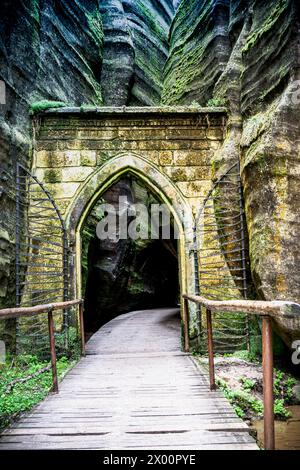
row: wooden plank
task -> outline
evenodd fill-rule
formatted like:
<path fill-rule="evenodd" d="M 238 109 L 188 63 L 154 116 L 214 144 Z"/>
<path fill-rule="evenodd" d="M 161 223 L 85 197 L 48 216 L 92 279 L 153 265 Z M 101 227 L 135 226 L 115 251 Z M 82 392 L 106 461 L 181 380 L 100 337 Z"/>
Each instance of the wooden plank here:
<path fill-rule="evenodd" d="M 173 449 L 192 450 L 203 449 L 258 449 L 249 433 L 247 425 L 238 418 L 226 399 L 218 391 L 210 393 L 207 375 L 197 368 L 188 355 L 180 352 L 180 328 L 178 312 L 172 308 L 148 311 L 134 312 L 119 317 L 103 327 L 87 342 L 87 355 L 67 375 L 60 385 L 60 394 L 49 396 L 39 405 L 3 434 L 0 440 L 0 449 Z"/>

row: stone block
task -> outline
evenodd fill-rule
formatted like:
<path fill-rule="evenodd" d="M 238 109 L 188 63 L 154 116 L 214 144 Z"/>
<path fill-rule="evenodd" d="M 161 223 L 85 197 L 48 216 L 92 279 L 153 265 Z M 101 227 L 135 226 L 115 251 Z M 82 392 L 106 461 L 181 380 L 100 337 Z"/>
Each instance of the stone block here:
<path fill-rule="evenodd" d="M 174 165 L 183 166 L 205 166 L 210 165 L 211 159 L 214 153 L 208 150 L 206 151 L 202 150 L 196 151 L 188 150 L 190 151 L 180 150 L 174 150 Z"/>
<path fill-rule="evenodd" d="M 191 128 L 191 129 L 183 127 L 183 128 L 177 127 L 179 128 L 168 128 L 166 132 L 166 135 L 167 139 L 178 139 L 183 140 L 200 139 L 206 139 L 206 130 L 202 128 Z"/>
<path fill-rule="evenodd" d="M 140 155 L 148 161 L 157 165 L 159 164 L 159 152 L 155 150 L 143 150 Z"/>
<path fill-rule="evenodd" d="M 161 166 L 165 166 L 172 165 L 174 161 L 173 160 L 173 152 L 171 151 L 160 151 L 159 153 L 158 151 L 159 157 L 159 163 Z"/>
<path fill-rule="evenodd" d="M 50 162 L 51 151 L 50 153 L 49 151 L 42 149 L 44 150 L 40 150 L 36 151 L 36 166 L 40 168 L 46 168 L 50 166 L 49 162 Z"/>
<path fill-rule="evenodd" d="M 57 150 L 82 150 L 80 149 L 84 148 L 84 141 L 77 139 L 70 139 L 72 140 L 68 140 L 58 141 L 57 148 Z"/>
<path fill-rule="evenodd" d="M 45 185 L 46 188 L 54 198 L 59 199 L 71 198 L 74 196 L 80 185 L 80 183 L 74 182 L 64 182 L 62 183 L 55 183 L 51 184 L 49 183 Z"/>
<path fill-rule="evenodd" d="M 39 181 L 47 183 L 58 183 L 62 181 L 62 177 L 61 173 L 62 173 L 61 169 L 57 168 L 38 168 L 36 172 L 36 177 L 37 177 Z"/>
<path fill-rule="evenodd" d="M 63 215 L 67 212 L 67 210 L 68 208 L 72 202 L 72 199 L 68 198 L 64 199 L 58 199 L 57 202 L 57 206 L 62 216 Z"/>
<path fill-rule="evenodd" d="M 37 152 L 44 151 L 54 151 L 58 149 L 58 144 L 60 143 L 56 140 L 52 140 L 42 139 L 41 140 L 36 142 L 35 149 Z"/>
<path fill-rule="evenodd" d="M 64 182 L 81 182 L 86 180 L 91 173 L 93 173 L 94 169 L 90 167 L 66 167 L 68 168 L 63 168 L 61 171 L 61 181 Z"/>
<path fill-rule="evenodd" d="M 78 136 L 80 139 L 89 140 L 89 139 L 96 140 L 107 140 L 109 141 L 118 138 L 119 135 L 118 128 L 113 129 L 105 128 L 98 128 L 94 129 L 80 129 L 80 131 L 78 131 Z"/>
<path fill-rule="evenodd" d="M 129 140 L 127 141 L 136 140 L 149 140 L 153 139 L 157 140 L 161 140 L 165 139 L 166 135 L 166 129 L 164 128 L 143 128 L 143 129 L 132 127 L 125 128 L 127 129 L 121 128 L 119 131 L 119 138 L 123 140 Z"/>
<path fill-rule="evenodd" d="M 37 152 L 37 162 L 36 164 L 37 168 L 58 168 L 66 166 L 80 166 L 80 151 L 74 150 L 67 150 L 65 151 L 52 151 L 54 152 L 46 151 L 41 151 Z"/>
<path fill-rule="evenodd" d="M 207 166 L 205 167 L 191 167 L 179 166 L 181 167 L 176 166 L 172 167 L 163 167 L 167 175 L 175 182 L 188 182 L 198 180 L 211 180 L 211 168 Z"/>
<path fill-rule="evenodd" d="M 194 180 L 196 181 L 186 182 L 178 182 L 177 185 L 181 191 L 184 196 L 190 198 L 199 198 L 197 197 L 203 198 L 207 195 L 211 187 L 211 182 L 207 180 Z"/>
<path fill-rule="evenodd" d="M 96 151 L 94 150 L 82 150 L 80 154 L 80 164 L 83 166 L 87 166 L 91 167 L 96 166 L 97 162 L 97 158 Z"/>
<path fill-rule="evenodd" d="M 224 140 L 224 134 L 223 129 L 219 128 L 208 128 L 206 132 L 207 139 L 212 140 L 220 140 L 220 141 Z"/>
<path fill-rule="evenodd" d="M 170 140 L 172 139 L 169 140 L 161 141 L 161 149 L 164 150 L 186 150 L 190 149 L 191 141 L 189 140 Z"/>
<path fill-rule="evenodd" d="M 190 145 L 191 150 L 213 150 L 215 151 L 219 149 L 221 145 L 221 142 L 207 139 L 203 140 L 197 139 L 193 140 L 191 140 Z"/>
<path fill-rule="evenodd" d="M 114 157 L 117 153 L 115 150 L 111 151 L 105 150 L 107 151 L 101 151 L 101 150 L 96 152 L 96 162 L 97 166 L 101 166 L 103 164 L 107 161 Z"/>

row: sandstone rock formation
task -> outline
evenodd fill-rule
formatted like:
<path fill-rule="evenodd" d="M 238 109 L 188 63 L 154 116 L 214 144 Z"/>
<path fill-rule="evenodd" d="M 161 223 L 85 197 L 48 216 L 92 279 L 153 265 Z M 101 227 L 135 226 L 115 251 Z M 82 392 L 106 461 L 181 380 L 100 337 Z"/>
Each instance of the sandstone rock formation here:
<path fill-rule="evenodd" d="M 92 0 L 61 1 L 49 0 L 31 0 L 27 2 L 4 0 L 1 5 L 0 32 L 0 79 L 6 83 L 6 105 L 0 105 L 0 183 L 2 189 L 0 195 L 1 225 L 4 238 L 10 246 L 9 252 L 14 253 L 15 224 L 13 219 L 15 202 L 15 164 L 17 160 L 30 165 L 31 127 L 28 110 L 31 104 L 43 100 L 57 101 L 79 106 L 108 104 L 113 105 L 137 104 L 148 105 L 159 103 L 162 85 L 164 64 L 168 53 L 168 32 L 174 11 L 172 0 L 154 0 L 140 1 L 110 0 L 106 1 Z M 13 287 L 14 257 L 1 249 L 0 245 L 0 305 L 14 304 L 13 291 L 9 302 L 7 287 L 9 281 Z M 11 260 L 7 267 L 7 256 Z"/>
<path fill-rule="evenodd" d="M 264 299 L 283 299 L 300 301 L 299 238 L 299 117 L 300 99 L 299 6 L 297 0 L 119 0 L 60 1 L 44 0 L 14 1 L 4 0 L 1 5 L 0 32 L 0 79 L 6 82 L 7 106 L 0 105 L 0 174 L 1 190 L 0 199 L 1 221 L 0 244 L 0 304 L 13 303 L 14 200 L 13 181 L 15 160 L 30 163 L 30 121 L 28 115 L 28 104 L 42 99 L 68 102 L 72 105 L 96 104 L 123 105 L 184 104 L 227 105 L 229 113 L 229 123 L 223 148 L 214 158 L 215 177 L 233 162 L 240 161 L 243 181 L 250 248 L 252 274 L 258 296 Z M 287 344 L 300 333 L 290 331 L 279 318 L 277 327 Z"/>
<path fill-rule="evenodd" d="M 210 101 L 216 104 L 226 103 L 230 118 L 227 138 L 222 149 L 216 157 L 215 167 L 223 169 L 232 162 L 240 160 L 244 186 L 245 204 L 250 243 L 250 252 L 252 273 L 258 296 L 264 299 L 282 299 L 300 301 L 300 274 L 299 265 L 300 249 L 298 233 L 300 221 L 299 186 L 299 144 L 300 126 L 298 117 L 300 112 L 299 51 L 299 5 L 294 0 L 271 1 L 265 0 L 239 1 L 210 0 L 203 2 L 193 2 L 192 21 L 188 22 L 187 2 L 183 1 L 180 5 L 171 28 L 170 47 L 171 53 L 167 64 L 163 97 L 164 102 L 180 104 L 196 101 L 203 105 Z M 289 330 L 283 319 L 278 319 L 277 328 L 288 346 L 299 335 L 300 323 L 298 332 Z"/>
<path fill-rule="evenodd" d="M 81 0 L 75 2 L 47 0 L 46 1 L 32 0 L 25 2 L 21 0 L 14 1 L 4 0 L 1 4 L 0 35 L 0 79 L 6 83 L 6 105 L 0 105 L 0 182 L 1 186 L 0 201 L 1 223 L 4 238 L 11 247 L 2 251 L 3 242 L 0 247 L 0 304 L 15 304 L 14 296 L 7 298 L 6 286 L 13 281 L 14 264 L 12 256 L 10 266 L 2 271 L 2 266 L 10 252 L 14 252 L 15 225 L 14 221 L 15 205 L 14 183 L 15 165 L 17 159 L 27 165 L 29 161 L 30 149 L 30 130 L 29 107 L 31 103 L 41 100 L 50 100 L 70 102 L 79 105 L 86 103 L 101 104 L 101 89 L 99 84 L 102 56 L 103 32 L 98 0 L 85 1 Z"/>
<path fill-rule="evenodd" d="M 105 37 L 104 44 L 104 55 L 101 82 L 103 89 L 104 103 L 110 105 L 152 105 L 160 103 L 163 80 L 163 69 L 168 56 L 168 34 L 171 22 L 174 15 L 174 8 L 171 0 L 108 0 L 101 3 Z"/>

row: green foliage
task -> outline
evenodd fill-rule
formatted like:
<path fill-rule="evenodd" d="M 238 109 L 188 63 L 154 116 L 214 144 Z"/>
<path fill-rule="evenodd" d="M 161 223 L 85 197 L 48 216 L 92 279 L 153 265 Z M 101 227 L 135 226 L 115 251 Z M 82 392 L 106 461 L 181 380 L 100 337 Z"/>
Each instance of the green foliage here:
<path fill-rule="evenodd" d="M 56 336 L 56 345 L 57 357 L 62 357 L 60 358 L 66 357 L 70 359 L 74 359 L 74 360 L 79 358 L 81 353 L 80 345 L 80 341 L 78 335 L 77 328 L 73 327 L 69 327 L 66 334 L 62 333 Z"/>
<path fill-rule="evenodd" d="M 234 353 L 230 353 L 222 354 L 222 357 L 228 357 L 240 359 L 244 361 L 250 362 L 253 363 L 258 363 L 258 356 L 251 351 L 245 350 L 241 350 L 239 351 L 235 351 Z"/>
<path fill-rule="evenodd" d="M 256 389 L 261 387 L 258 382 L 247 377 L 241 377 L 240 381 L 242 385 L 242 390 L 237 390 L 231 389 L 225 381 L 217 377 L 217 383 L 226 398 L 230 401 L 239 417 L 257 417 L 259 418 L 263 416 L 263 404 L 262 400 L 255 396 Z M 293 387 L 296 383 L 296 380 L 291 376 L 283 371 L 275 369 L 274 376 L 274 410 L 275 418 L 281 420 L 287 420 L 290 416 L 290 412 L 286 409 L 286 405 L 290 404 L 293 397 Z"/>
<path fill-rule="evenodd" d="M 258 360 L 261 360 L 262 354 L 262 340 L 261 323 L 260 319 L 256 318 L 250 318 L 249 323 L 249 340 L 250 344 L 249 353 L 249 360 L 251 357 L 251 362 L 254 362 Z"/>
<path fill-rule="evenodd" d="M 241 417 L 245 417 L 249 412 L 257 416 L 262 416 L 263 412 L 263 405 L 262 401 L 257 398 L 247 391 L 243 390 L 232 390 L 224 380 L 218 378 L 217 383 L 219 387 L 222 391 L 224 395 L 230 402 L 232 404 L 237 415 Z"/>
<path fill-rule="evenodd" d="M 245 414 L 241 407 L 237 406 L 234 407 L 235 413 L 236 413 L 238 417 L 243 418 L 244 418 Z"/>
<path fill-rule="evenodd" d="M 284 372 L 277 369 L 275 369 L 274 386 L 274 393 L 275 399 L 279 400 L 283 400 L 284 404 L 289 404 L 291 400 L 293 397 L 293 387 L 296 383 L 296 380 L 290 375 Z"/>
<path fill-rule="evenodd" d="M 201 107 L 200 103 L 194 100 L 194 101 L 191 102 L 190 106 L 193 107 Z"/>
<path fill-rule="evenodd" d="M 276 399 L 274 402 L 274 410 L 275 418 L 280 419 L 288 419 L 291 415 L 289 411 L 285 408 L 283 399 Z"/>
<path fill-rule="evenodd" d="M 245 377 L 242 377 L 240 381 L 241 381 L 242 385 L 242 388 L 247 391 L 250 391 L 254 389 L 255 385 L 255 381 Z"/>
<path fill-rule="evenodd" d="M 35 102 L 30 105 L 29 110 L 31 114 L 35 114 L 46 110 L 51 108 L 55 108 L 66 107 L 67 105 L 66 103 L 58 101 L 54 101 L 43 100 L 36 102 Z"/>
<path fill-rule="evenodd" d="M 2 366 L 0 370 L 0 430 L 9 425 L 21 412 L 29 411 L 34 406 L 46 397 L 52 385 L 52 374 L 51 370 L 40 374 L 36 377 L 30 379 L 22 383 L 16 383 L 9 392 L 8 389 L 9 385 L 15 380 L 25 378 L 35 373 L 49 365 L 48 361 L 40 361 L 35 355 L 22 355 L 17 358 L 12 365 L 10 362 Z M 68 370 L 72 366 L 73 362 L 62 356 L 57 362 L 57 366 L 58 376 L 61 378 Z"/>

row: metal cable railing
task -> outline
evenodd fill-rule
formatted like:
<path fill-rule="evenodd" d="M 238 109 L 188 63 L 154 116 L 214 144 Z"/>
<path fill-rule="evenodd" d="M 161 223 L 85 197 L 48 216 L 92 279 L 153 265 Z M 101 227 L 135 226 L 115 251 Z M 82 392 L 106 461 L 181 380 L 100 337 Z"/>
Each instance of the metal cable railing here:
<path fill-rule="evenodd" d="M 68 273 L 68 242 L 65 224 L 53 198 L 43 183 L 21 164 L 17 162 L 15 191 L 16 205 L 16 306 L 21 307 L 30 307 L 47 303 L 64 302 L 68 301 L 69 294 L 68 289 L 69 284 Z M 43 314 L 36 318 L 16 318 L 17 353 L 31 353 L 33 349 L 40 357 L 47 355 L 48 346 L 47 341 L 47 315 Z M 73 322 L 69 309 L 63 309 L 57 317 L 57 322 L 60 326 L 61 341 L 68 350 L 69 325 Z"/>
<path fill-rule="evenodd" d="M 246 233 L 246 227 L 244 215 L 242 187 L 240 177 L 239 164 L 237 163 L 232 166 L 216 181 L 208 194 L 204 199 L 196 221 L 194 233 L 194 258 L 196 278 L 195 283 L 195 294 L 214 300 L 237 299 L 246 299 L 249 292 L 248 277 L 248 259 Z M 231 353 L 237 350 L 243 350 L 249 348 L 249 322 L 247 314 L 242 313 L 231 315 L 223 315 L 223 312 L 219 312 L 214 315 L 213 321 L 215 334 L 215 348 L 220 353 Z M 200 340 L 199 344 L 201 352 L 206 352 L 207 336 L 205 325 L 205 310 L 198 305 L 198 323 Z"/>

